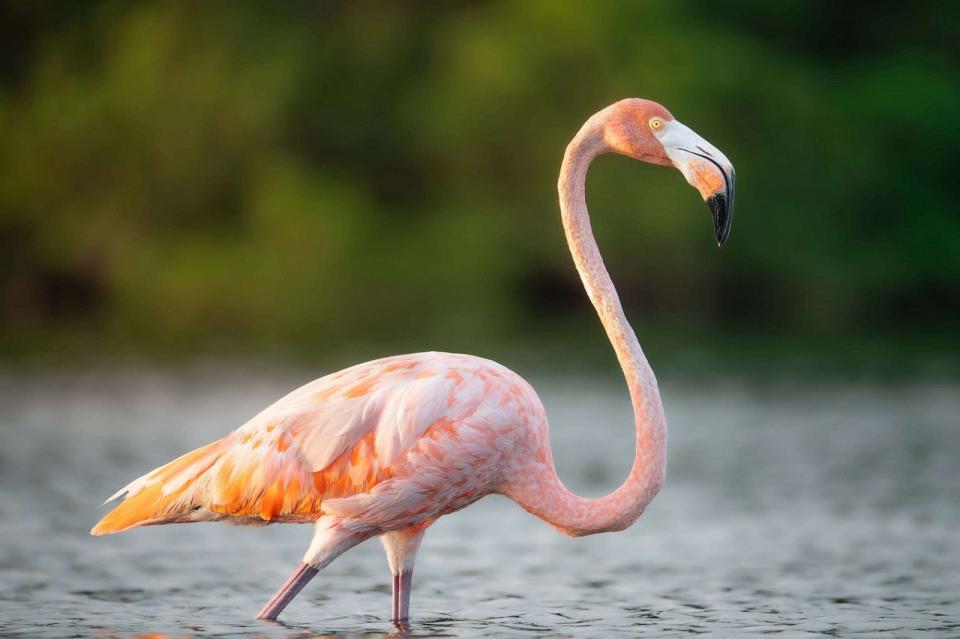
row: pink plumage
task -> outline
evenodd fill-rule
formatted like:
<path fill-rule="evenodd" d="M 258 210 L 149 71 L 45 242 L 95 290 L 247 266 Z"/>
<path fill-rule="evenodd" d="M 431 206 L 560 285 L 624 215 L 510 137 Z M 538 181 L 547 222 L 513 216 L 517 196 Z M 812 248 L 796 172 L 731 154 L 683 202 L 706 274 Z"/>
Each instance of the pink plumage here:
<path fill-rule="evenodd" d="M 244 524 L 314 522 L 315 534 L 303 562 L 257 616 L 274 619 L 316 573 L 349 548 L 375 535 L 382 539 L 393 578 L 393 620 L 401 623 L 407 618 L 413 565 L 424 531 L 439 517 L 458 510 L 491 493 L 502 493 L 567 535 L 581 535 L 623 529 L 637 519 L 662 485 L 666 462 L 666 424 L 655 377 L 627 321 L 592 234 L 584 196 L 587 167 L 599 153 L 617 152 L 652 163 L 676 165 L 712 206 L 719 243 L 727 237 L 733 197 L 733 169 L 720 152 L 682 125 L 657 103 L 634 99 L 619 102 L 591 117 L 567 148 L 559 184 L 562 218 L 574 261 L 624 371 L 635 414 L 637 455 L 627 480 L 609 496 L 587 500 L 568 491 L 557 476 L 552 459 L 545 411 L 533 388 L 519 376 L 496 362 L 469 355 L 430 352 L 396 356 L 364 363 L 321 378 L 291 392 L 222 439 L 191 452 L 131 482 L 109 499 L 126 498 L 91 530 L 96 535 L 118 532 L 137 526 L 227 519 Z"/>

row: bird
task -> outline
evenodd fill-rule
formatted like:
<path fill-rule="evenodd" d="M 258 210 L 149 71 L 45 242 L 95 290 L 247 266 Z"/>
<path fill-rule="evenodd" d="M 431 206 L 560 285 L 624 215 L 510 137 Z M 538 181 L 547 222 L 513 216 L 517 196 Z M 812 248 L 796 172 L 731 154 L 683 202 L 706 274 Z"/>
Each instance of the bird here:
<path fill-rule="evenodd" d="M 186 454 L 132 481 L 103 503 L 125 498 L 93 527 L 91 535 L 116 533 L 140 526 L 222 520 L 238 524 L 313 523 L 313 535 L 302 561 L 258 614 L 257 619 L 274 620 L 319 571 L 357 544 L 377 536 L 383 544 L 392 576 L 392 623 L 408 624 L 414 562 L 426 530 L 441 516 L 453 513 L 490 494 L 502 494 L 565 535 L 576 537 L 625 529 L 639 518 L 665 483 L 667 426 L 656 377 L 627 319 L 592 232 L 585 194 L 588 168 L 597 156 L 612 152 L 650 164 L 676 167 L 699 193 L 711 210 L 718 247 L 728 239 L 733 218 L 735 170 L 723 153 L 678 120 L 663 106 L 648 99 L 628 98 L 609 105 L 588 118 L 565 149 L 558 184 L 561 219 L 574 264 L 625 376 L 635 420 L 635 457 L 626 480 L 608 496 L 586 499 L 568 490 L 557 475 L 551 450 L 546 411 L 534 389 L 520 375 L 489 359 L 464 354 L 429 352 L 393 356 L 363 363 L 329 374 L 290 392 L 225 437 Z"/>

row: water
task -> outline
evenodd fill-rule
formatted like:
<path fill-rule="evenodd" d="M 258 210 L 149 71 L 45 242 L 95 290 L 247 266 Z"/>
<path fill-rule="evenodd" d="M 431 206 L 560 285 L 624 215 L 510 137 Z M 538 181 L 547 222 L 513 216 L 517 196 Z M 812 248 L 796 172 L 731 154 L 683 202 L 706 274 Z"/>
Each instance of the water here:
<path fill-rule="evenodd" d="M 771 634 L 788 638 L 819 635 L 960 636 L 960 503 L 960 386 L 948 384 L 826 387 L 800 384 L 691 387 L 664 379 L 662 387 L 670 423 L 670 463 L 666 487 L 638 523 L 626 532 L 579 539 L 564 538 L 502 497 L 490 497 L 437 523 L 428 532 L 416 566 L 411 637 L 610 637 L 654 633 L 659 636 Z M 233 527 L 221 523 L 156 527 L 98 539 L 87 535 L 103 498 L 138 474 L 229 431 L 280 394 L 308 378 L 300 373 L 196 371 L 182 374 L 0 375 L 0 505 L 0 635 L 25 637 L 66 636 L 376 637 L 388 635 L 389 577 L 380 545 L 372 540 L 344 555 L 317 577 L 283 615 L 284 625 L 252 621 L 253 615 L 298 562 L 310 537 L 310 526 Z M 533 379 L 550 413 L 559 472 L 573 489 L 592 496 L 605 493 L 625 477 L 632 454 L 631 424 L 625 391 L 619 385 L 578 379 Z"/>

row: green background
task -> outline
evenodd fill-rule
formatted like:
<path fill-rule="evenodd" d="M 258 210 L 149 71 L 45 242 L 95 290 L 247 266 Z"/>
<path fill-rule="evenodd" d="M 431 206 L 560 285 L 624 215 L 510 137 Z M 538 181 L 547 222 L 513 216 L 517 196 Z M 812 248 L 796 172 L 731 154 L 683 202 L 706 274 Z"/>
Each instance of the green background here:
<path fill-rule="evenodd" d="M 717 250 L 708 209 L 677 172 L 611 156 L 598 159 L 590 176 L 589 201 L 599 242 L 630 316 L 655 363 L 693 373 L 737 366 L 757 371 L 952 371 L 960 350 L 956 319 L 960 308 L 960 10 L 955 2 L 849 4 L 833 2 L 550 2 L 199 2 L 4 2 L 0 15 L 0 350 L 11 361 L 59 362 L 131 357 L 157 360 L 229 355 L 345 361 L 401 350 L 453 350 L 560 365 L 612 360 L 566 251 L 556 203 L 556 178 L 564 147 L 585 118 L 618 98 L 636 96 L 654 99 L 726 153 L 738 170 L 737 208 L 730 242 Z"/>

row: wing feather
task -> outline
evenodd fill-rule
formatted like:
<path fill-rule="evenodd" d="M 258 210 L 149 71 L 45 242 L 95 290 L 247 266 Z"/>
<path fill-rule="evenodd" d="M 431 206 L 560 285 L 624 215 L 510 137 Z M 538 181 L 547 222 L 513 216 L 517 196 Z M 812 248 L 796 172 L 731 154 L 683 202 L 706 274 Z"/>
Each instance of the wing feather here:
<path fill-rule="evenodd" d="M 449 354 L 425 353 L 376 360 L 319 379 L 289 393 L 222 440 L 184 456 L 133 481 L 112 498 L 126 494 L 126 499 L 94 528 L 99 535 L 141 525 L 231 517 L 267 522 L 312 520 L 319 516 L 323 499 L 350 497 L 371 492 L 378 483 L 392 476 L 392 468 L 433 423 L 449 423 L 478 396 L 475 387 L 454 402 L 458 384 L 463 385 L 460 373 L 448 374 Z"/>

